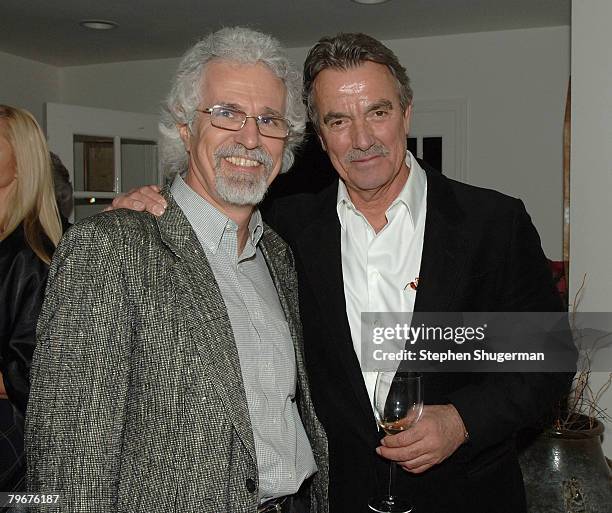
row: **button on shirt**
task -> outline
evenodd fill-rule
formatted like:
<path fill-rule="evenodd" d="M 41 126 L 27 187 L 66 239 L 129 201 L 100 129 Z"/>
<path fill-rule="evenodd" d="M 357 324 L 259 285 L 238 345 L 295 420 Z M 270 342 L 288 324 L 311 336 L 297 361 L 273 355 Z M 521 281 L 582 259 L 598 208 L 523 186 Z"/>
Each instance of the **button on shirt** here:
<path fill-rule="evenodd" d="M 386 211 L 387 223 L 377 234 L 365 217 L 356 209 L 343 182 L 339 182 L 337 201 L 337 211 L 341 227 L 341 248 L 344 289 L 348 319 L 354 348 L 361 366 L 361 312 L 413 312 L 417 291 L 409 285 L 419 276 L 423 245 L 426 211 L 427 178 L 425 173 L 411 153 L 407 152 L 406 163 L 410 170 L 409 176 L 402 190 Z M 377 372 L 362 372 L 370 400 L 372 403 Z"/>
<path fill-rule="evenodd" d="M 239 356 L 242 375 L 253 432 L 259 478 L 259 500 L 289 495 L 297 492 L 302 482 L 316 471 L 314 457 L 294 400 L 296 388 L 296 367 L 293 341 L 273 282 L 263 255 L 257 245 L 263 233 L 263 225 L 260 212 L 255 209 L 248 226 L 249 236 L 242 253 L 238 255 L 238 226 L 189 187 L 181 177 L 177 175 L 171 188 L 172 195 L 192 226 L 205 253 L 221 292 L 230 320 Z"/>

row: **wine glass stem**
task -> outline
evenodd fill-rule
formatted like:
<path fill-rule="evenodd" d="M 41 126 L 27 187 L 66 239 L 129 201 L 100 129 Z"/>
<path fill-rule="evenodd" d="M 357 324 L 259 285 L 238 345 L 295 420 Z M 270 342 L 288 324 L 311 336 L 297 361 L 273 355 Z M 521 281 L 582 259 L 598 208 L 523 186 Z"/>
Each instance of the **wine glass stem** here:
<path fill-rule="evenodd" d="M 394 485 L 396 469 L 397 464 L 393 461 L 390 462 L 389 473 L 388 494 L 389 498 L 392 498 L 393 496 Z"/>

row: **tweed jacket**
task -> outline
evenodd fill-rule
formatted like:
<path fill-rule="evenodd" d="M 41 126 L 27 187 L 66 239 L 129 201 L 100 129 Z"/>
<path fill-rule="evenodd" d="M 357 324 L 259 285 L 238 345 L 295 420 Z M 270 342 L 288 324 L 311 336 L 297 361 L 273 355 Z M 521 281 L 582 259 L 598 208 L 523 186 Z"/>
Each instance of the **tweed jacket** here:
<path fill-rule="evenodd" d="M 51 265 L 46 296 L 40 319 L 31 380 L 31 394 L 26 420 L 26 440 L 29 491 L 60 494 L 60 505 L 46 506 L 46 510 L 76 513 L 140 512 L 145 513 L 255 513 L 258 502 L 258 475 L 253 436 L 235 341 L 223 299 L 200 242 L 166 187 L 163 191 L 169 206 L 161 218 L 122 209 L 89 218 L 71 228 L 61 243 Z M 293 257 L 289 247 L 266 225 L 259 244 L 275 284 L 294 343 L 297 368 L 296 400 L 319 470 L 311 481 L 311 513 L 327 512 L 328 465 L 326 436 L 314 412 L 305 371 Z"/>

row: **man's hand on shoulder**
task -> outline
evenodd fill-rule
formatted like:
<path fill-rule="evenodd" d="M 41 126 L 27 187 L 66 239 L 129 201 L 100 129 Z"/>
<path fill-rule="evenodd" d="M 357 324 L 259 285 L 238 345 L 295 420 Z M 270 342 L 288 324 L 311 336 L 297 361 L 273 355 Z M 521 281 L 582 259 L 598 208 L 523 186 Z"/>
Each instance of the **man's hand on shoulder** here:
<path fill-rule="evenodd" d="M 104 210 L 107 211 L 123 208 L 138 211 L 146 211 L 156 216 L 160 216 L 164 213 L 167 206 L 167 201 L 160 195 L 160 187 L 156 185 L 149 185 L 133 189 L 126 193 L 115 197 L 111 205 Z"/>
<path fill-rule="evenodd" d="M 382 445 L 377 450 L 378 454 L 390 460 L 396 461 L 399 465 L 407 471 L 416 474 L 424 472 L 433 466 L 442 462 L 456 451 L 466 440 L 464 424 L 459 414 L 453 405 L 432 405 L 424 407 L 421 419 L 409 429 L 395 435 L 386 436 L 382 441 Z"/>

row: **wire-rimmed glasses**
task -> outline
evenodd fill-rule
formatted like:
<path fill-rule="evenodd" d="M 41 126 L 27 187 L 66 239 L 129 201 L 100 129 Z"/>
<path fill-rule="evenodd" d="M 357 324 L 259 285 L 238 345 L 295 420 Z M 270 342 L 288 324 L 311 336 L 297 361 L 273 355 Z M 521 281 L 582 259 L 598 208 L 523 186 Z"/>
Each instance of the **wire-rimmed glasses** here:
<path fill-rule="evenodd" d="M 211 115 L 211 124 L 215 127 L 232 131 L 239 131 L 245 126 L 247 119 L 251 118 L 255 120 L 259 133 L 263 136 L 274 138 L 283 139 L 289 135 L 291 126 L 288 120 L 282 117 L 270 114 L 261 114 L 256 116 L 248 115 L 243 111 L 233 108 L 221 105 L 214 105 L 205 109 L 195 109 L 199 112 L 205 113 Z"/>

